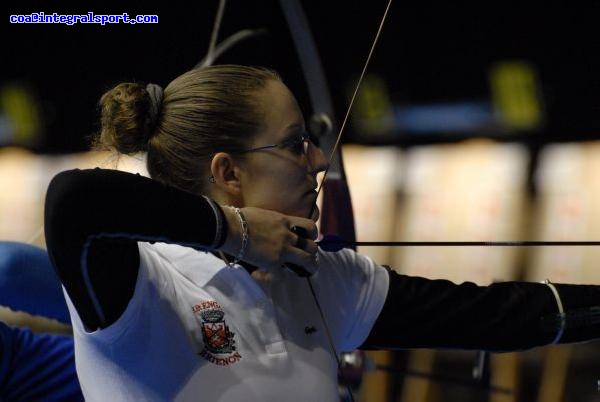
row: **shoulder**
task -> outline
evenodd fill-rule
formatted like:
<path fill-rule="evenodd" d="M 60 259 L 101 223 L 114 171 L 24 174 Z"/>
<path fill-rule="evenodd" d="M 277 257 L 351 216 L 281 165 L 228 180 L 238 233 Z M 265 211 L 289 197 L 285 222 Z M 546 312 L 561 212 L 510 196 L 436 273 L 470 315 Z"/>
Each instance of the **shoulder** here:
<path fill-rule="evenodd" d="M 192 248 L 175 244 L 138 242 L 141 263 L 140 268 L 149 272 L 151 277 L 158 277 L 162 278 L 176 276 L 182 279 L 193 281 L 197 286 L 202 286 L 216 274 L 225 267 L 224 263 L 209 253 Z"/>
<path fill-rule="evenodd" d="M 331 252 L 320 250 L 318 251 L 319 267 L 324 266 L 347 270 L 358 269 L 363 269 L 369 267 L 373 267 L 377 266 L 374 260 L 367 256 L 356 252 L 350 249 L 344 249 L 335 252 Z"/>
<path fill-rule="evenodd" d="M 193 249 L 193 248 L 176 244 L 164 243 L 159 240 L 155 242 L 138 242 L 138 246 L 140 251 L 140 255 L 144 255 L 148 258 L 157 262 L 179 265 L 184 265 L 188 263 L 196 262 L 207 259 L 207 253 Z"/>
<path fill-rule="evenodd" d="M 319 250 L 318 257 L 319 261 L 317 274 L 319 276 L 343 278 L 347 281 L 350 277 L 359 280 L 367 280 L 368 278 L 380 275 L 387 275 L 386 269 L 382 266 L 378 264 L 371 258 L 365 255 L 356 252 L 350 249 L 343 249 L 336 252 L 328 252 Z"/>

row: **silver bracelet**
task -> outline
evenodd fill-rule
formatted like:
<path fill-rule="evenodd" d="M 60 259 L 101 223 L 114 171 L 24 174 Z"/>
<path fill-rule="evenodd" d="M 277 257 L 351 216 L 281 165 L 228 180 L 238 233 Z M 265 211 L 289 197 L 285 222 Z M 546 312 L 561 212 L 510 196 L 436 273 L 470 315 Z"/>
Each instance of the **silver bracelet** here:
<path fill-rule="evenodd" d="M 555 298 L 559 312 L 560 320 L 560 327 L 552 343 L 553 344 L 557 344 L 560 340 L 565 330 L 566 323 L 566 319 L 562 302 L 558 291 L 555 286 L 551 283 L 549 279 L 545 279 L 542 283 L 547 285 L 551 290 Z"/>
<path fill-rule="evenodd" d="M 242 230 L 242 244 L 240 249 L 233 262 L 227 262 L 227 265 L 232 266 L 240 262 L 243 258 L 246 252 L 249 241 L 248 226 L 245 217 L 239 208 L 230 206 L 227 206 L 234 211 L 238 218 L 240 222 Z"/>

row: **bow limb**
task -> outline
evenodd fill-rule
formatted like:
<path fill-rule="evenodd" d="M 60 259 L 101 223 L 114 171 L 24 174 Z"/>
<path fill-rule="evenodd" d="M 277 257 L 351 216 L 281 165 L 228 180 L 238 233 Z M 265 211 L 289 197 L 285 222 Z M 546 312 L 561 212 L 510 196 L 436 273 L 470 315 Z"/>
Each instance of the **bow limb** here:
<path fill-rule="evenodd" d="M 346 179 L 341 151 L 336 145 L 337 139 L 334 135 L 338 132 L 331 96 L 324 71 L 313 36 L 311 32 L 303 8 L 297 0 L 280 0 L 280 4 L 290 30 L 299 58 L 304 76 L 308 89 L 312 112 L 309 122 L 312 131 L 319 135 L 323 149 L 326 155 L 331 155 L 329 162 L 330 166 L 327 175 L 327 180 L 323 179 L 319 191 L 322 191 L 322 208 L 320 222 L 321 233 L 335 233 L 345 239 L 354 242 L 356 238 L 353 212 L 349 188 Z"/>

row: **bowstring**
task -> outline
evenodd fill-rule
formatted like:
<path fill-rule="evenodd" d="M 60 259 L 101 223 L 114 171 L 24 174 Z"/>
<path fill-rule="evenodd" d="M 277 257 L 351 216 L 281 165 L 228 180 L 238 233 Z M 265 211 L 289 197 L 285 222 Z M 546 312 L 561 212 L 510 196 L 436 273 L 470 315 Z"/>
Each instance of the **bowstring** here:
<path fill-rule="evenodd" d="M 379 39 L 393 0 L 389 0 L 381 20 L 367 57 L 356 85 L 355 87 L 343 120 L 337 135 L 336 140 L 328 158 L 328 165 L 323 174 L 321 182 L 317 191 L 317 196 L 319 195 L 328 174 L 335 153 L 340 144 L 343 133 L 348 121 L 357 95 L 373 55 L 374 51 Z"/>

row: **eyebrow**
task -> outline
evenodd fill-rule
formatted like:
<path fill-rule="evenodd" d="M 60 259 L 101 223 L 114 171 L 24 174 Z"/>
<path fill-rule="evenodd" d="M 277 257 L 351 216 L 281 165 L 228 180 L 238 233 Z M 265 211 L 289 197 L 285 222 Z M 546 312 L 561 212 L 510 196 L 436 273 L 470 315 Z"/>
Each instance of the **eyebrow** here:
<path fill-rule="evenodd" d="M 298 134 L 295 130 L 299 130 L 303 132 L 306 131 L 303 124 L 299 123 L 293 123 L 288 126 L 284 131 L 290 133 L 284 137 L 283 141 L 287 141 L 297 136 Z"/>
<path fill-rule="evenodd" d="M 293 129 L 299 129 L 304 130 L 304 124 L 300 123 L 291 123 L 285 130 L 285 131 L 289 131 Z"/>

